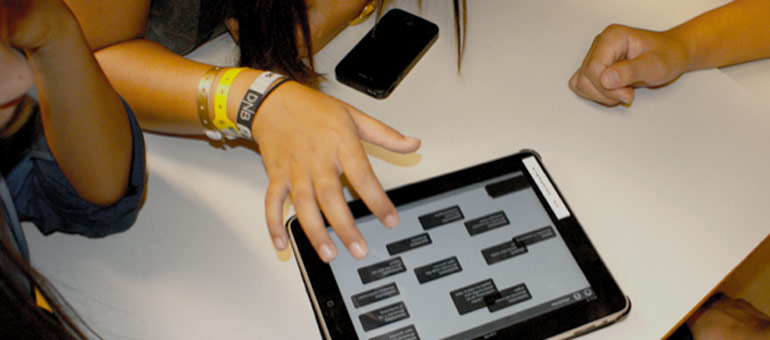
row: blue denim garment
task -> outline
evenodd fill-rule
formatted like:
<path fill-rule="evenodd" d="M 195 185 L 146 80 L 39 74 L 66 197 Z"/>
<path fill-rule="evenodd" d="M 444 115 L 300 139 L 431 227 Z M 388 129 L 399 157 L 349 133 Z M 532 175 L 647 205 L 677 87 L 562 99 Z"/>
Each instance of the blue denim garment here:
<path fill-rule="evenodd" d="M 131 125 L 133 144 L 132 166 L 126 193 L 118 202 L 106 207 L 94 204 L 79 197 L 54 160 L 43 133 L 37 138 L 21 161 L 8 172 L 4 182 L 0 180 L 0 186 L 7 185 L 7 191 L 0 187 L 0 192 L 10 193 L 13 201 L 9 203 L 7 195 L 0 195 L 7 226 L 11 231 L 15 245 L 25 259 L 29 259 L 27 245 L 17 219 L 11 211 L 34 223 L 42 233 L 49 234 L 56 231 L 79 234 L 92 238 L 101 237 L 126 230 L 136 219 L 144 191 L 146 176 L 146 166 L 144 142 L 141 130 L 130 108 L 123 102 Z"/>

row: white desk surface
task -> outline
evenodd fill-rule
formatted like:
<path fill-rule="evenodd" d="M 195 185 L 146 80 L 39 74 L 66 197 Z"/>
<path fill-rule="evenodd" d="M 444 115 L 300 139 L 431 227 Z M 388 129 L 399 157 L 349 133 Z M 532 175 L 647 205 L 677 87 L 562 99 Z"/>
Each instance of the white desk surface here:
<path fill-rule="evenodd" d="M 577 98 L 566 85 L 593 39 L 607 24 L 615 22 L 662 30 L 726 1 L 709 0 L 659 1 L 469 1 L 468 45 L 461 75 L 455 72 L 454 42 L 449 1 L 426 1 L 421 15 L 439 24 L 442 36 L 389 98 L 379 102 L 330 80 L 323 89 L 410 135 L 421 137 L 424 145 L 416 154 L 399 156 L 368 146 L 372 164 L 384 186 L 390 188 L 500 157 L 528 147 L 537 150 L 619 284 L 634 304 L 628 320 L 584 337 L 588 339 L 659 339 L 768 233 L 770 179 L 770 96 L 770 61 L 724 69 L 690 73 L 662 90 L 639 90 L 631 108 L 607 108 Z M 215 149 L 203 141 L 146 134 L 149 175 L 147 199 L 136 224 L 127 232 L 97 240 L 60 234 L 43 237 L 31 225 L 26 227 L 34 265 L 50 278 L 93 328 L 107 339 L 317 339 L 320 335 L 297 267 L 291 254 L 274 252 L 264 223 L 263 196 L 268 183 L 259 156 L 247 148 Z M 349 28 L 317 56 L 319 68 L 333 79 L 332 67 L 371 26 L 367 24 Z M 228 65 L 233 44 L 223 37 L 190 57 Z M 412 2 L 402 1 L 398 5 L 416 12 Z"/>

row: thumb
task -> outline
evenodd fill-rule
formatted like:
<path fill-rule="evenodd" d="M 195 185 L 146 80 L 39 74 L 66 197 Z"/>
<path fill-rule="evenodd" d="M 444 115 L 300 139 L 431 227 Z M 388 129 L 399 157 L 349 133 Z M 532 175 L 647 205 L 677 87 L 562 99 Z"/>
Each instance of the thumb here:
<path fill-rule="evenodd" d="M 629 87 L 663 85 L 674 77 L 668 77 L 666 68 L 660 59 L 651 54 L 645 54 L 633 59 L 620 61 L 607 68 L 602 74 L 600 78 L 600 82 L 605 89 L 611 90 Z"/>
<path fill-rule="evenodd" d="M 420 147 L 421 141 L 413 137 L 406 137 L 396 130 L 374 118 L 367 115 L 353 108 L 351 110 L 351 116 L 357 128 L 360 138 L 368 142 L 382 147 L 391 151 L 402 153 L 408 153 L 416 151 Z"/>

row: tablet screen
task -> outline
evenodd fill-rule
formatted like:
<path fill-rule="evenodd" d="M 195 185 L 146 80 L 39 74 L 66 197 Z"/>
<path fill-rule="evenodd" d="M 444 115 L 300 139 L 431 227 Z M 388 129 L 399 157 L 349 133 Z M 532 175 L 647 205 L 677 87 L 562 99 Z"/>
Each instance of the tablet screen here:
<path fill-rule="evenodd" d="M 618 286 L 533 152 L 524 152 L 388 191 L 400 215 L 401 223 L 396 229 L 387 229 L 369 212 L 361 201 L 349 202 L 357 226 L 369 244 L 369 253 L 363 260 L 355 260 L 347 251 L 340 251 L 336 260 L 329 264 L 321 262 L 296 219 L 289 222 L 295 253 L 323 333 L 329 339 L 409 340 L 430 339 L 538 339 L 579 335 L 618 320 L 630 310 L 630 302 Z M 339 250 L 345 247 L 331 228 L 326 228 Z"/>
<path fill-rule="evenodd" d="M 359 339 L 389 340 L 442 339 L 472 339 L 582 300 L 594 299 L 594 291 L 575 260 L 527 177 L 520 171 L 460 188 L 398 207 L 401 224 L 391 231 L 371 215 L 357 219 L 356 223 L 369 245 L 369 253 L 364 260 L 356 260 L 344 250 L 330 266 Z M 330 228 L 338 250 L 345 248 Z"/>

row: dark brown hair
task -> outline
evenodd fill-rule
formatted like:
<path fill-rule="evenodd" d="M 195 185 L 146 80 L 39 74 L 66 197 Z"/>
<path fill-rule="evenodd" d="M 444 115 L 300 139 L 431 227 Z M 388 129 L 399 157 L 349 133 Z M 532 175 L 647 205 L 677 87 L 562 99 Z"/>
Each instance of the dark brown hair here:
<path fill-rule="evenodd" d="M 461 66 L 465 50 L 465 44 L 467 32 L 467 0 L 453 0 L 456 39 L 457 47 L 457 69 L 459 74 Z"/>
<path fill-rule="evenodd" d="M 240 53 L 240 65 L 282 72 L 293 79 L 303 83 L 314 83 L 318 76 L 314 71 L 312 53 L 308 53 L 309 62 L 307 65 L 300 56 L 300 48 L 296 37 L 301 37 L 303 45 L 312 51 L 310 29 L 305 0 L 231 0 L 227 17 L 237 19 Z"/>
<path fill-rule="evenodd" d="M 0 321 L 0 333 L 6 339 L 88 339 L 83 329 L 87 330 L 93 337 L 101 338 L 83 322 L 55 289 L 36 271 L 21 256 L 10 244 L 11 235 L 7 235 L 6 221 L 0 208 L 0 266 Z M 52 309 L 52 313 L 38 307 L 32 294 L 18 279 L 26 279 L 32 287 L 36 287 Z"/>

